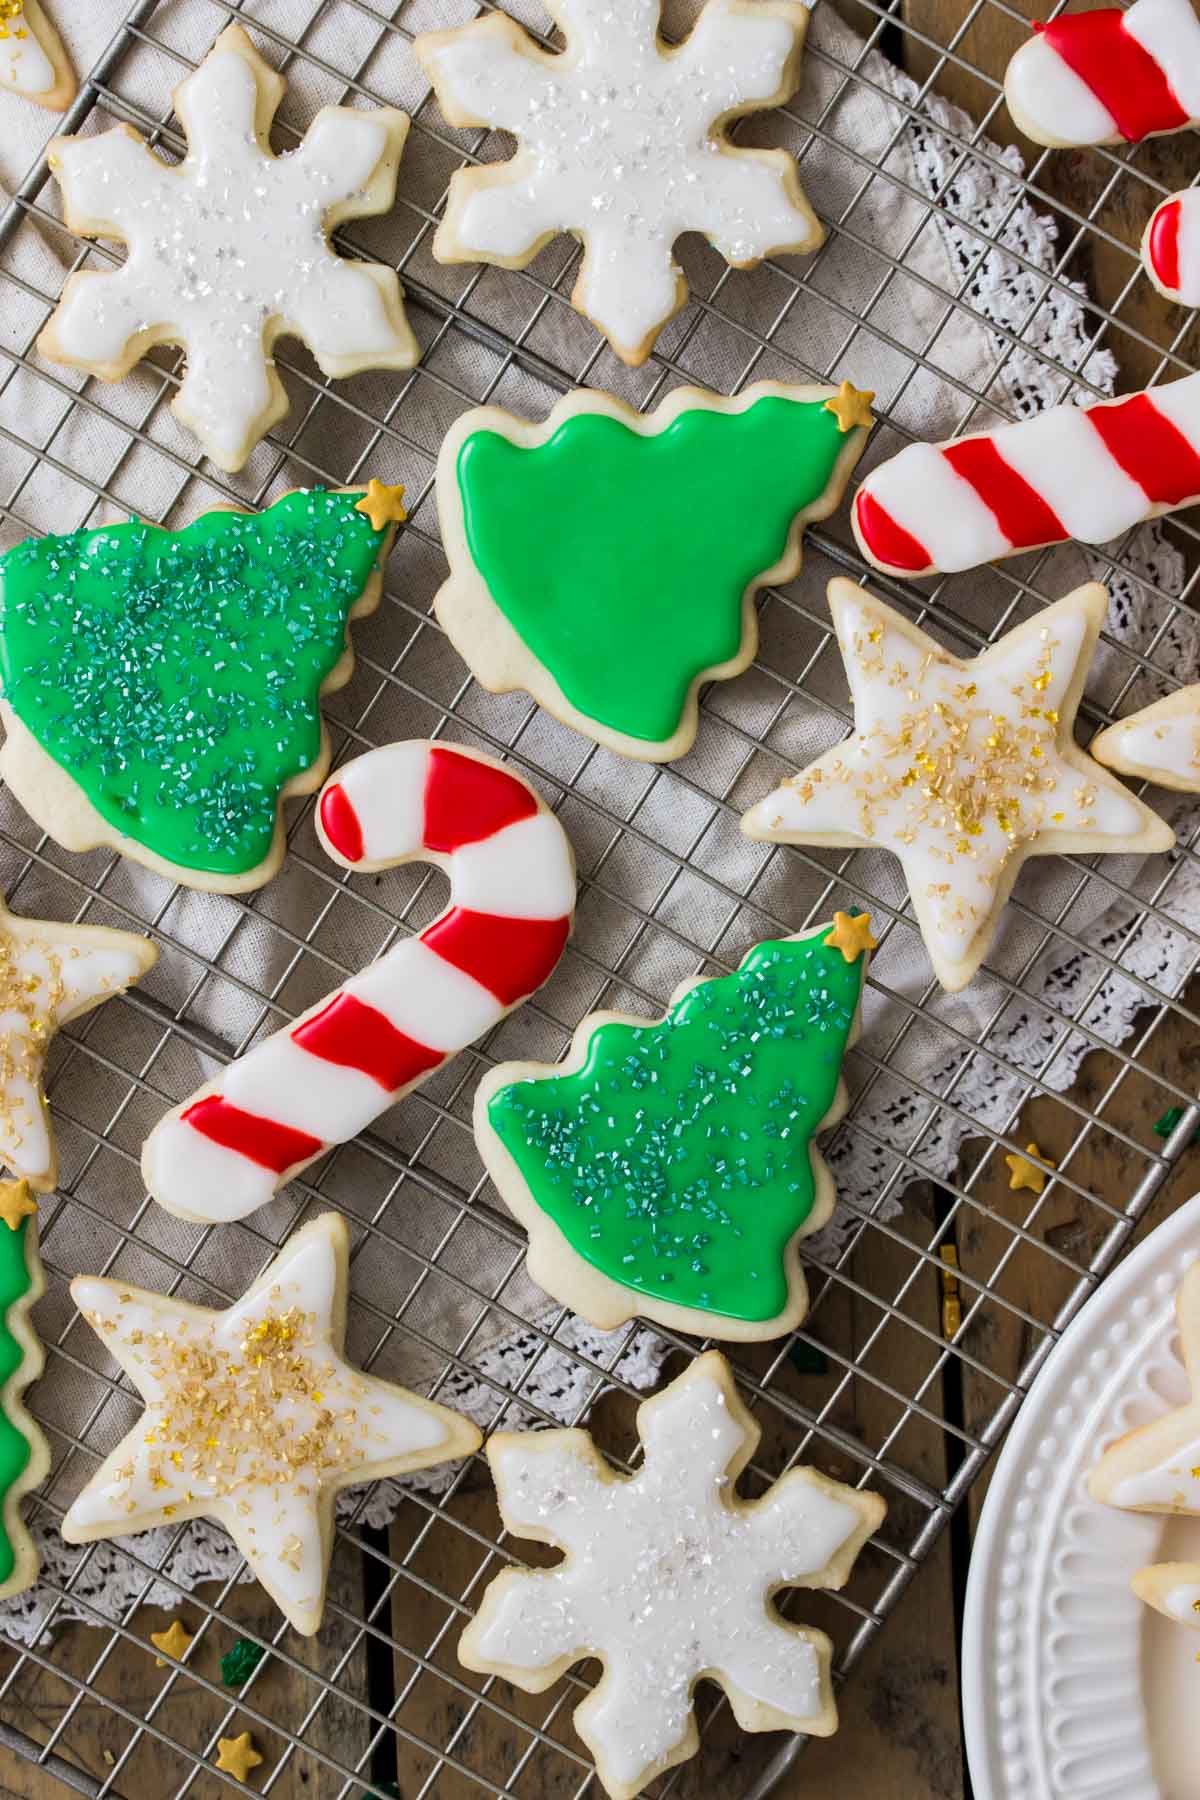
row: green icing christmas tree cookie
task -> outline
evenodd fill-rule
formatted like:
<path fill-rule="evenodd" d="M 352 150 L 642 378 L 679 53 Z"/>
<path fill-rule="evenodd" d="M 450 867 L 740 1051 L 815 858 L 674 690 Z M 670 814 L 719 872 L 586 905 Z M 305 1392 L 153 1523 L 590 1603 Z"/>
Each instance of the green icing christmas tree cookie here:
<path fill-rule="evenodd" d="M 434 602 L 438 618 L 479 681 L 493 693 L 521 689 L 574 729 L 630 757 L 659 761 L 684 755 L 696 735 L 698 689 L 705 679 L 728 679 L 746 668 L 758 646 L 754 594 L 766 583 L 790 581 L 800 570 L 802 528 L 834 511 L 870 430 L 869 396 L 852 389 L 763 383 L 729 399 L 694 387 L 675 391 L 654 413 L 642 416 L 602 391 L 576 391 L 536 426 L 494 407 L 468 411 L 448 434 L 439 457 L 437 505 L 451 574 Z"/>
<path fill-rule="evenodd" d="M 841 914 L 814 933 L 756 945 L 733 975 L 685 983 L 659 1023 L 599 1012 L 582 1021 L 565 1064 L 506 1063 L 490 1073 L 476 1093 L 474 1135 L 502 1198 L 529 1232 L 528 1271 L 554 1298 L 605 1330 L 638 1315 L 700 1335 L 746 1340 L 776 1337 L 796 1328 L 807 1310 L 807 1291 L 798 1256 L 798 1241 L 826 1222 L 834 1201 L 832 1178 L 812 1139 L 845 1110 L 842 1061 L 855 1033 L 871 937 L 868 916 Z"/>
<path fill-rule="evenodd" d="M 377 605 L 386 555 L 402 512 L 399 490 L 373 481 L 367 490 L 294 490 L 259 515 L 214 510 L 176 533 L 138 522 L 25 541 L 0 559 L 0 707 L 7 732 L 0 772 L 35 821 L 70 851 L 106 844 L 190 886 L 234 893 L 260 886 L 274 874 L 284 854 L 281 799 L 317 788 L 328 767 L 329 751 L 319 709 L 320 696 L 348 680 L 353 663 L 347 622 Z"/>
<path fill-rule="evenodd" d="M 41 1561 L 21 1514 L 20 1502 L 47 1474 L 50 1460 L 48 1444 L 23 1403 L 23 1391 L 41 1372 L 44 1354 L 28 1320 L 29 1309 L 44 1291 L 45 1283 L 38 1250 L 35 1216 L 38 1210 L 26 1180 L 0 1182 L 0 1507 L 0 1600 L 27 1589 L 36 1579 Z"/>

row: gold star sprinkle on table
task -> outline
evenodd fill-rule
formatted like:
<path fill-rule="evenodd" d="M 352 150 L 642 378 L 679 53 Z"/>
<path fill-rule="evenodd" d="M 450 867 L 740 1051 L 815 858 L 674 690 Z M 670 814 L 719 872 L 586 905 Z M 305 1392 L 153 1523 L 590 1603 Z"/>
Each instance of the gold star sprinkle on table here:
<path fill-rule="evenodd" d="M 0 1217 L 9 1230 L 16 1232 L 25 1218 L 38 1213 L 38 1204 L 32 1197 L 29 1181 L 23 1179 L 0 1183 Z"/>
<path fill-rule="evenodd" d="M 841 950 L 846 963 L 854 963 L 864 952 L 876 949 L 878 944 L 870 929 L 870 915 L 866 912 L 853 915 L 837 910 L 834 915 L 833 929 L 824 939 L 825 945 Z"/>
<path fill-rule="evenodd" d="M 388 485 L 372 478 L 363 497 L 357 504 L 356 510 L 369 517 L 373 530 L 379 531 L 389 523 L 406 521 L 407 512 L 402 502 L 405 489 L 403 485 Z"/>
<path fill-rule="evenodd" d="M 825 409 L 834 414 L 843 433 L 847 433 L 857 427 L 872 428 L 875 422 L 870 406 L 876 395 L 872 390 L 858 390 L 847 380 L 842 382 L 838 392 L 825 402 Z"/>
<path fill-rule="evenodd" d="M 251 1770 L 263 1763 L 264 1759 L 255 1747 L 250 1732 L 246 1731 L 235 1738 L 221 1738 L 218 1742 L 218 1757 L 215 1768 L 219 1771 L 233 1774 L 238 1781 L 245 1783 Z"/>
<path fill-rule="evenodd" d="M 1026 1189 L 1040 1195 L 1046 1186 L 1048 1168 L 1040 1166 L 1030 1158 L 1040 1159 L 1040 1163 L 1052 1169 L 1056 1166 L 1052 1159 L 1042 1153 L 1035 1142 L 1031 1141 L 1026 1147 L 1026 1155 L 1009 1154 L 1004 1159 L 1011 1173 L 1009 1185 L 1011 1191 Z"/>
<path fill-rule="evenodd" d="M 155 1658 L 155 1667 L 166 1667 L 165 1657 L 169 1657 L 180 1662 L 194 1640 L 177 1618 L 169 1628 L 163 1631 L 150 1634 L 150 1643 L 163 1654 Z"/>

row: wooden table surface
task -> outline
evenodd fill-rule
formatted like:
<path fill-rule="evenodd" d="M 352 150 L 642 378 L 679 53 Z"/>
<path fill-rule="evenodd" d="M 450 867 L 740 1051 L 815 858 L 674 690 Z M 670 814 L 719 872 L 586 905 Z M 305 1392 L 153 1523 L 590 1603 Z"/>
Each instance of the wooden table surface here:
<path fill-rule="evenodd" d="M 985 1483 L 934 1553 L 842 1696 L 842 1727 L 836 1739 L 810 1746 L 778 1789 L 780 1800 L 827 1800 L 828 1795 L 862 1795 L 864 1800 L 962 1800 L 967 1792 L 959 1718 L 958 1624 L 970 1539 Z M 133 1637 L 96 1666 L 108 1634 L 74 1625 L 54 1638 L 53 1664 L 82 1677 L 121 1711 L 87 1699 L 72 1719 L 71 1756 L 101 1780 L 163 1683 L 144 1641 L 169 1618 L 144 1608 L 132 1623 Z M 1166 343 L 1180 321 L 1141 278 L 1126 295 L 1134 264 L 1118 247 L 1088 239 L 1077 245 L 1066 268 L 1131 327 L 1105 337 L 1122 365 L 1123 385 L 1138 386 L 1157 366 L 1151 345 Z M 1134 174 L 1112 186 L 1094 157 L 1066 154 L 1047 160 L 1038 185 L 1061 202 L 1064 218 L 1087 212 L 1101 194 L 1103 227 L 1120 244 L 1137 245 L 1148 208 L 1147 191 Z M 733 1800 L 780 1740 L 747 1739 L 718 1729 L 718 1745 L 681 1784 L 681 1800 Z M 25 1669 L 1 1716 L 44 1743 L 76 1692 L 52 1672 Z M 960 59 L 997 77 L 1024 34 L 1020 24 L 989 6 L 956 46 Z M 172 1793 L 188 1766 L 147 1738 L 121 1774 L 120 1793 L 132 1800 Z M 1072 1161 L 1071 1174 L 1091 1191 L 1119 1204 L 1133 1180 L 1129 1154 L 1108 1137 Z M 427 1674 L 402 1719 L 414 1731 L 436 1741 L 454 1731 L 463 1717 L 462 1695 Z M 1145 1064 L 1195 1091 L 1200 1049 L 1178 1021 L 1162 1025 L 1142 1051 Z M 1045 1239 L 1083 1259 L 1098 1241 L 1103 1220 L 1085 1217 L 1069 1190 L 1037 1220 Z M 501 1777 L 514 1763 L 515 1734 L 489 1715 L 474 1722 L 458 1748 L 464 1765 Z M 314 1686 L 276 1665 L 254 1691 L 256 1700 L 282 1723 L 297 1727 L 312 1703 Z M 358 1753 L 362 1716 L 336 1698 L 324 1705 L 306 1732 L 313 1748 L 351 1757 Z M 341 1784 L 314 1756 L 293 1755 L 271 1790 L 278 1800 L 333 1799 Z M 441 1587 L 459 1592 L 479 1562 L 478 1549 L 464 1533 L 446 1530 L 425 1547 Z M 406 1584 L 390 1624 L 399 1641 L 423 1648 L 445 1620 L 437 1603 Z M 0 1798 L 55 1800 L 67 1791 L 55 1778 L 0 1749 Z M 1139 1142 L 1164 1104 L 1155 1084 L 1136 1076 L 1123 1082 L 1112 1115 Z M 1187 134 L 1144 147 L 1137 164 L 1175 187 L 1191 182 L 1196 139 Z M 178 1681 L 161 1722 L 196 1741 L 203 1724 L 220 1718 L 219 1705 L 191 1683 Z M 932 40 L 948 42 L 968 11 L 967 0 L 903 0 L 904 19 Z M 1042 1098 L 1029 1106 L 1016 1135 L 1034 1137 L 1052 1155 L 1070 1141 L 1072 1117 L 1059 1102 Z M 956 1395 L 933 1391 L 926 1402 L 936 1415 L 953 1400 L 967 1425 L 988 1415 L 996 1395 L 966 1369 Z M 1040 1317 L 1049 1316 L 1065 1288 L 1050 1259 L 1029 1261 L 1021 1300 Z M 987 1342 L 965 1346 L 1001 1372 L 1014 1375 L 1029 1347 L 1021 1332 L 989 1325 Z M 936 86 L 979 118 L 995 93 L 962 66 L 941 69 Z M 1153 1226 L 1200 1185 L 1200 1150 L 1187 1153 L 1146 1221 Z M 351 1638 L 348 1623 L 331 1618 L 317 1647 L 289 1639 L 290 1651 L 328 1670 Z M 904 1254 L 874 1234 L 859 1249 L 854 1276 L 873 1292 L 886 1291 L 890 1272 L 867 1264 Z M 257 1588 L 242 1587 L 222 1603 L 233 1616 L 268 1634 L 278 1622 Z M 881 46 L 922 80 L 932 68 L 932 53 L 894 26 Z M 362 1609 L 364 1569 L 338 1553 L 330 1593 L 354 1612 Z M 930 1425 L 915 1457 L 933 1486 L 941 1486 L 951 1445 L 943 1432 Z M 347 1693 L 379 1696 L 379 1666 L 358 1649 L 338 1677 Z M 964 1266 L 989 1267 L 988 1220 L 974 1212 L 957 1247 Z M 455 1509 L 462 1524 L 491 1529 L 494 1505 L 482 1477 Z M 1115 1060 L 1098 1052 L 1087 1059 L 1074 1092 L 1087 1103 L 1105 1091 Z M 1011 1215 L 1004 1168 L 993 1155 L 976 1192 L 1003 1217 Z M 428 1758 L 400 1743 L 396 1786 L 407 1800 L 428 1774 Z M 563 1762 L 560 1779 L 525 1786 L 530 1800 L 568 1800 L 579 1775 Z M 392 1527 L 390 1552 L 402 1555 L 427 1515 L 408 1505 Z M 431 1800 L 475 1800 L 481 1789 L 452 1772 L 440 1778 Z M 511 1695 L 516 1715 L 544 1718 L 549 1701 Z M 225 1633 L 199 1656 L 200 1670 L 215 1680 Z M 1018 141 L 1002 108 L 988 123 L 994 139 Z M 200 1800 L 229 1793 L 222 1782 L 201 1777 L 191 1791 Z M 937 1323 L 939 1298 L 934 1279 L 923 1302 L 929 1324 Z M 917 1189 L 906 1197 L 918 1225 L 931 1200 Z M 454 1670 L 449 1631 L 433 1662 Z M 902 1347 L 889 1372 L 899 1387 L 906 1381 Z M 869 28 L 874 19 L 845 0 L 846 15 Z M 983 1154 L 976 1142 L 965 1147 L 963 1173 Z M 397 1657 L 396 1686 L 409 1679 L 413 1665 Z M 876 1402 L 861 1388 L 854 1405 L 867 1410 Z M 186 1605 L 182 1615 L 194 1629 L 200 1616 Z"/>

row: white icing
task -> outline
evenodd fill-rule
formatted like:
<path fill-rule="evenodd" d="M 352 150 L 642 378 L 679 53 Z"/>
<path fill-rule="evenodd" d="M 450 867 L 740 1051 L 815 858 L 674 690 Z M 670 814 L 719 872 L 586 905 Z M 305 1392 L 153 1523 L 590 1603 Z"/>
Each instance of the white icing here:
<path fill-rule="evenodd" d="M 53 64 L 23 13 L 18 13 L 14 18 L 0 20 L 0 88 L 8 87 L 26 95 L 37 96 L 51 91 L 57 84 Z"/>
<path fill-rule="evenodd" d="M 489 1447 L 504 1523 L 518 1535 L 527 1526 L 566 1550 L 566 1561 L 548 1573 L 518 1573 L 494 1582 L 462 1643 L 469 1664 L 534 1672 L 593 1653 L 605 1659 L 605 1678 L 575 1714 L 575 1724 L 595 1755 L 602 1781 L 637 1788 L 685 1738 L 692 1712 L 691 1687 L 704 1671 L 784 1715 L 798 1730 L 821 1709 L 825 1658 L 810 1639 L 779 1621 L 768 1601 L 775 1587 L 798 1582 L 818 1586 L 831 1560 L 861 1526 L 858 1510 L 799 1472 L 786 1477 L 752 1508 L 737 1503 L 726 1471 L 746 1440 L 719 1381 L 698 1364 L 641 1411 L 645 1462 L 629 1481 L 607 1477 L 584 1433 L 560 1432 L 505 1438 Z"/>
<path fill-rule="evenodd" d="M 1065 404 L 995 433 L 995 444 L 1003 459 L 1043 496 L 1065 528 L 1067 535 L 1090 544 L 1105 543 L 1149 515 L 1151 508 L 1144 490 L 1123 471 L 1086 415 L 1088 411 Z"/>
<path fill-rule="evenodd" d="M 1171 775 L 1176 782 L 1200 790 L 1200 705 L 1192 717 L 1182 715 L 1153 721 L 1133 719 L 1115 726 L 1109 740 L 1109 760 L 1119 767 L 1128 766 L 1147 769 Z"/>
<path fill-rule="evenodd" d="M 416 740 L 384 747 L 346 765 L 325 787 L 341 786 L 362 829 L 367 860 L 387 865 L 416 858 L 434 860 L 446 868 L 450 883 L 449 912 L 457 906 L 503 918 L 559 920 L 573 913 L 576 891 L 573 859 L 567 837 L 555 816 L 545 809 L 446 855 L 424 849 L 424 804 L 431 744 Z M 371 1076 L 317 1056 L 295 1041 L 294 1034 L 306 1020 L 323 1012 L 333 996 L 325 996 L 294 1026 L 266 1038 L 230 1066 L 213 1090 L 243 1111 L 319 1138 L 325 1146 L 350 1140 L 391 1104 L 395 1096 Z M 483 982 L 453 965 L 423 940 L 438 927 L 438 920 L 423 933 L 402 940 L 345 985 L 342 991 L 382 1014 L 396 1030 L 443 1058 L 459 1053 L 496 1023 L 508 1009 Z M 226 1220 L 246 1215 L 271 1197 L 280 1179 L 237 1151 L 220 1148 L 179 1118 L 193 1104 L 190 1100 L 154 1127 L 142 1158 L 148 1188 L 161 1203 L 187 1216 Z"/>
<path fill-rule="evenodd" d="M 70 283 L 50 326 L 61 354 L 97 370 L 122 362 L 137 335 L 167 329 L 187 352 L 187 370 L 175 406 L 218 464 L 236 469 L 266 426 L 271 400 L 264 335 L 273 320 L 305 339 L 325 374 L 338 375 L 342 360 L 400 359 L 410 346 L 390 319 L 384 292 L 400 299 L 390 273 L 382 291 L 373 266 L 344 262 L 326 242 L 327 216 L 335 205 L 351 215 L 388 149 L 388 127 L 378 115 L 345 108 L 326 108 L 296 151 L 275 159 L 260 148 L 254 133 L 257 85 L 244 56 L 218 46 L 178 90 L 177 110 L 188 137 L 188 158 L 172 169 L 124 130 L 61 142 L 54 164 L 70 210 L 127 241 L 128 259 L 116 273 L 85 272 Z"/>
<path fill-rule="evenodd" d="M 1163 1607 L 1168 1615 L 1194 1629 L 1200 1629 L 1200 1581 L 1180 1585 L 1167 1591 L 1162 1600 Z"/>
<path fill-rule="evenodd" d="M 1159 1462 L 1118 1482 L 1108 1496 L 1111 1504 L 1122 1507 L 1143 1507 L 1200 1513 L 1200 1438 L 1186 1443 Z"/>
<path fill-rule="evenodd" d="M 422 1404 L 405 1390 L 351 1369 L 342 1357 L 336 1295 L 345 1278 L 346 1235 L 336 1215 L 325 1215 L 298 1232 L 242 1299 L 224 1312 L 202 1312 L 116 1281 L 80 1278 L 71 1289 L 81 1311 L 134 1382 L 147 1405 L 142 1417 L 79 1494 L 62 1523 L 67 1541 L 149 1528 L 177 1516 L 204 1515 L 223 1523 L 263 1585 L 300 1630 L 312 1631 L 319 1619 L 329 1548 L 322 1540 L 322 1496 L 405 1457 L 418 1467 L 443 1460 L 450 1415 Z M 189 1379 L 204 1391 L 198 1402 L 187 1389 Z M 243 1424 L 243 1409 L 253 1402 L 251 1420 Z M 218 1403 L 227 1393 L 233 1404 L 223 1411 Z"/>
<path fill-rule="evenodd" d="M 1085 648 L 1085 616 L 1069 600 L 1044 611 L 1040 632 L 1013 632 L 962 669 L 923 633 L 916 645 L 887 611 L 863 600 L 834 599 L 832 604 L 854 704 L 855 732 L 752 809 L 747 824 L 765 836 L 840 833 L 892 850 L 900 859 L 926 943 L 946 964 L 962 963 L 991 916 L 1012 859 L 1037 852 L 1047 833 L 1072 832 L 1104 849 L 1106 838 L 1133 836 L 1142 826 L 1142 814 L 1132 798 L 1098 768 L 1083 776 L 1060 754 L 1059 741 L 1072 722 L 1058 716 Z"/>
<path fill-rule="evenodd" d="M 1158 64 L 1182 109 L 1192 118 L 1200 117 L 1200 26 L 1189 0 L 1136 0 L 1123 17 L 1123 30 L 1144 48 Z"/>
<path fill-rule="evenodd" d="M 1042 36 L 1033 36 L 1018 49 L 1008 65 L 1005 86 L 1010 109 L 1023 127 L 1040 142 L 1074 145 L 1098 144 L 1120 137 L 1116 121 L 1081 77 L 1074 72 Z"/>
<path fill-rule="evenodd" d="M 931 566 L 949 572 L 972 567 L 1006 554 L 1011 546 L 1000 530 L 995 517 L 966 480 L 955 471 L 936 445 L 916 442 L 874 471 L 863 486 L 899 524 L 927 549 Z"/>
<path fill-rule="evenodd" d="M 42 1080 L 51 1037 L 63 1024 L 105 996 L 122 992 L 142 972 L 142 940 L 116 931 L 103 943 L 63 925 L 39 921 L 30 932 L 10 932 L 0 909 L 0 996 L 6 998 L 20 987 L 20 1005 L 0 1006 L 0 1162 L 18 1175 L 36 1179 L 48 1174 L 53 1159 L 52 1142 L 42 1107 Z"/>
<path fill-rule="evenodd" d="M 1200 451 L 1200 375 L 1193 375 L 1180 380 L 1156 386 L 1150 391 L 1156 410 L 1173 423 L 1189 441 L 1193 449 Z"/>
<path fill-rule="evenodd" d="M 744 151 L 732 156 L 719 147 L 719 123 L 727 113 L 769 103 L 779 92 L 798 37 L 795 24 L 780 15 L 756 15 L 733 0 L 711 0 L 682 48 L 667 53 L 658 42 L 659 0 L 560 0 L 555 12 L 568 40 L 564 54 L 546 59 L 530 42 L 524 54 L 483 21 L 418 50 L 445 107 L 515 134 L 521 147 L 501 180 L 491 164 L 487 186 L 461 179 L 452 191 L 445 229 L 470 256 L 523 259 L 546 237 L 570 228 L 583 236 L 588 250 L 575 302 L 620 349 L 632 352 L 653 336 L 675 309 L 679 274 L 672 247 L 683 231 L 701 230 L 731 263 L 751 263 L 777 250 L 810 248 L 818 241 L 812 219 L 790 196 L 781 165 Z"/>

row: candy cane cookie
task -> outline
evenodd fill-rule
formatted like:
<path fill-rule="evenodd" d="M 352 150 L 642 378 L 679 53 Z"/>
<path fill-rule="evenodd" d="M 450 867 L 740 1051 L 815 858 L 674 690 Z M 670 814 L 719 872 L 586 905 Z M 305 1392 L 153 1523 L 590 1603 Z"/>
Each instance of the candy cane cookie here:
<path fill-rule="evenodd" d="M 1151 217 L 1142 240 L 1141 253 L 1143 264 L 1154 285 L 1169 300 L 1191 307 L 1200 306 L 1200 190 L 1188 189 L 1172 196 L 1157 207 Z"/>
<path fill-rule="evenodd" d="M 1022 422 L 938 444 L 913 443 L 872 471 L 857 490 L 852 511 L 853 530 L 865 558 L 881 571 L 907 576 L 957 572 L 1072 538 L 1093 546 L 1108 543 L 1133 526 L 1200 500 L 1200 374 L 1148 390 L 1084 408 L 1065 403 Z"/>
<path fill-rule="evenodd" d="M 1161 787 L 1184 792 L 1200 793 L 1200 684 L 1193 684 L 1169 695 L 1101 732 L 1088 747 L 1097 761 L 1125 775 L 1148 780 Z"/>
<path fill-rule="evenodd" d="M 1137 141 L 1187 128 L 1200 121 L 1200 24 L 1188 0 L 1138 0 L 1129 8 L 1109 7 L 1060 17 L 1034 27 L 1035 35 L 1010 59 L 1005 82 L 1006 99 L 1015 124 L 1034 141 L 1055 148 Z"/>
<path fill-rule="evenodd" d="M 413 861 L 431 862 L 450 877 L 450 904 L 428 927 L 401 942 L 294 1023 L 256 1045 L 157 1124 L 144 1145 L 142 1167 L 148 1190 L 170 1213 L 203 1223 L 241 1218 L 268 1201 L 280 1186 L 332 1146 L 347 1141 L 541 986 L 556 966 L 570 931 L 575 901 L 574 859 L 562 825 L 523 779 L 485 754 L 455 746 L 414 739 L 373 751 L 349 763 L 325 784 L 317 805 L 318 832 L 326 852 L 344 867 L 371 873 Z"/>

